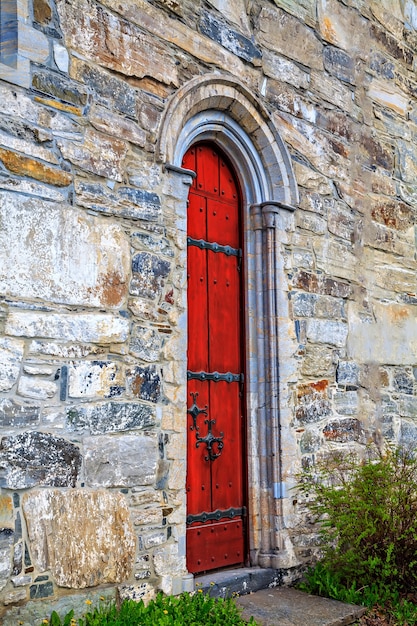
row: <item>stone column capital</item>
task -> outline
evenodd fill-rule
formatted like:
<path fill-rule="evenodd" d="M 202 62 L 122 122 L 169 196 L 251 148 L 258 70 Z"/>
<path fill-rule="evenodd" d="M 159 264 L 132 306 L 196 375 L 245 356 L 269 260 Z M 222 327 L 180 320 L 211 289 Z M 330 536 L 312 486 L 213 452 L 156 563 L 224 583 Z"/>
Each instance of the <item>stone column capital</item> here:
<path fill-rule="evenodd" d="M 264 230 L 276 227 L 276 216 L 283 210 L 293 212 L 297 209 L 294 206 L 285 204 L 277 201 L 266 201 L 261 203 L 250 205 L 251 213 L 255 230 L 261 229 Z"/>

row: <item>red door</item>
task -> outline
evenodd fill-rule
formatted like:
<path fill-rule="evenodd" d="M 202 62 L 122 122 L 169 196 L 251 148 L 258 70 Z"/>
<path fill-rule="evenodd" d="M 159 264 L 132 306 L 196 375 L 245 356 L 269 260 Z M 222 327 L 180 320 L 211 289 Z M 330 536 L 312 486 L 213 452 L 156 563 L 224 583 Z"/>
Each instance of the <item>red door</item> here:
<path fill-rule="evenodd" d="M 188 378 L 187 399 L 188 414 L 187 517 L 187 569 L 194 573 L 242 563 L 245 559 L 244 518 L 246 513 L 244 495 L 245 488 L 243 454 L 243 359 L 242 324 L 240 200 L 235 176 L 227 161 L 213 144 L 202 143 L 192 147 L 184 157 L 183 166 L 198 173 L 189 194 L 188 213 Z"/>

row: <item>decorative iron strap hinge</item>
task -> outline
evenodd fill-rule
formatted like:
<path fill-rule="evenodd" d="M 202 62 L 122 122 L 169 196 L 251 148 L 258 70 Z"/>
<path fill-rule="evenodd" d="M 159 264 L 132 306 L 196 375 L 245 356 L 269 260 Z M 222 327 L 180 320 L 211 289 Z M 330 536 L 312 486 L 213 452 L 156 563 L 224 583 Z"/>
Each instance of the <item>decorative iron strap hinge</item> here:
<path fill-rule="evenodd" d="M 230 372 L 225 373 L 213 372 L 205 372 L 203 371 L 199 372 L 187 371 L 187 380 L 212 381 L 217 382 L 222 381 L 229 382 L 227 383 L 238 382 L 243 386 L 244 378 L 244 374 L 234 374 Z"/>
<path fill-rule="evenodd" d="M 194 515 L 188 514 L 186 520 L 187 526 L 196 522 L 217 521 L 224 519 L 233 519 L 236 517 L 242 517 L 246 516 L 246 507 L 241 507 L 239 508 L 230 508 L 226 510 L 218 510 L 211 512 L 203 512 L 199 514 Z"/>
<path fill-rule="evenodd" d="M 225 254 L 228 256 L 235 256 L 239 258 L 242 256 L 242 250 L 238 248 L 234 248 L 228 245 L 222 245 L 215 242 L 209 242 L 205 240 L 201 239 L 197 240 L 187 236 L 187 244 L 190 246 L 195 246 L 201 249 L 205 249 L 210 250 L 214 252 L 220 252 Z"/>

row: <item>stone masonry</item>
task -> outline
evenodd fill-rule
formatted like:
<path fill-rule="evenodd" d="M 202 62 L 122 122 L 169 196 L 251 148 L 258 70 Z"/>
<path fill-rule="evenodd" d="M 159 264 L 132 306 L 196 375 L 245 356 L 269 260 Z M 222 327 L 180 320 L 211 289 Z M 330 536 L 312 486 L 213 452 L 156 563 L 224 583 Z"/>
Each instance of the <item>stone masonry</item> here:
<path fill-rule="evenodd" d="M 34 626 L 54 608 L 62 612 L 107 597 L 151 598 L 158 589 L 174 594 L 190 587 L 186 566 L 186 495 L 186 205 L 191 176 L 168 161 L 161 148 L 179 135 L 178 106 L 182 92 L 191 116 L 207 109 L 228 113 L 264 153 L 258 128 L 273 127 L 287 149 L 299 200 L 291 216 L 282 216 L 275 245 L 280 275 L 278 321 L 280 464 L 280 490 L 271 523 L 256 508 L 262 488 L 250 469 L 256 466 L 257 440 L 249 428 L 249 549 L 252 565 L 258 565 L 259 539 L 263 523 L 279 529 L 279 563 L 288 578 L 314 556 L 316 539 L 304 506 L 290 490 L 300 469 L 338 449 L 361 452 L 369 442 L 417 444 L 416 212 L 417 208 L 417 8 L 415 0 L 17 0 L 1 0 L 0 83 L 0 619 L 6 625 Z M 208 75 L 219 87 L 186 90 Z M 242 92 L 259 118 L 247 116 L 239 98 Z M 229 104 L 228 86 L 235 81 L 235 105 Z M 254 349 L 252 338 L 246 350 L 249 364 Z M 278 188 L 287 184 L 278 177 L 271 183 Z M 172 126 L 164 122 L 170 105 Z"/>

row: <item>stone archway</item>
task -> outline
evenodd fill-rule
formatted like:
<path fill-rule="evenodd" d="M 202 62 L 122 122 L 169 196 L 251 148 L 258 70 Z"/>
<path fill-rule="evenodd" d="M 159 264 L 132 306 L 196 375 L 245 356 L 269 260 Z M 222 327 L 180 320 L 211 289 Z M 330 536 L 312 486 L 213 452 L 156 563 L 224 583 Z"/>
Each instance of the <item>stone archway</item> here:
<path fill-rule="evenodd" d="M 298 192 L 289 154 L 266 109 L 243 84 L 229 77 L 210 74 L 192 80 L 181 88 L 169 102 L 161 123 L 157 154 L 167 173 L 191 180 L 192 172 L 181 167 L 183 156 L 190 146 L 198 141 L 213 141 L 225 152 L 235 168 L 243 194 L 246 310 L 247 364 L 248 383 L 247 396 L 250 556 L 252 565 L 277 568 L 295 566 L 291 544 L 286 532 L 284 520 L 288 503 L 288 488 L 292 483 L 291 469 L 296 451 L 296 444 L 290 429 L 291 414 L 288 383 L 294 378 L 296 345 L 294 331 L 289 314 L 283 250 L 293 229 L 293 214 L 298 202 Z"/>

